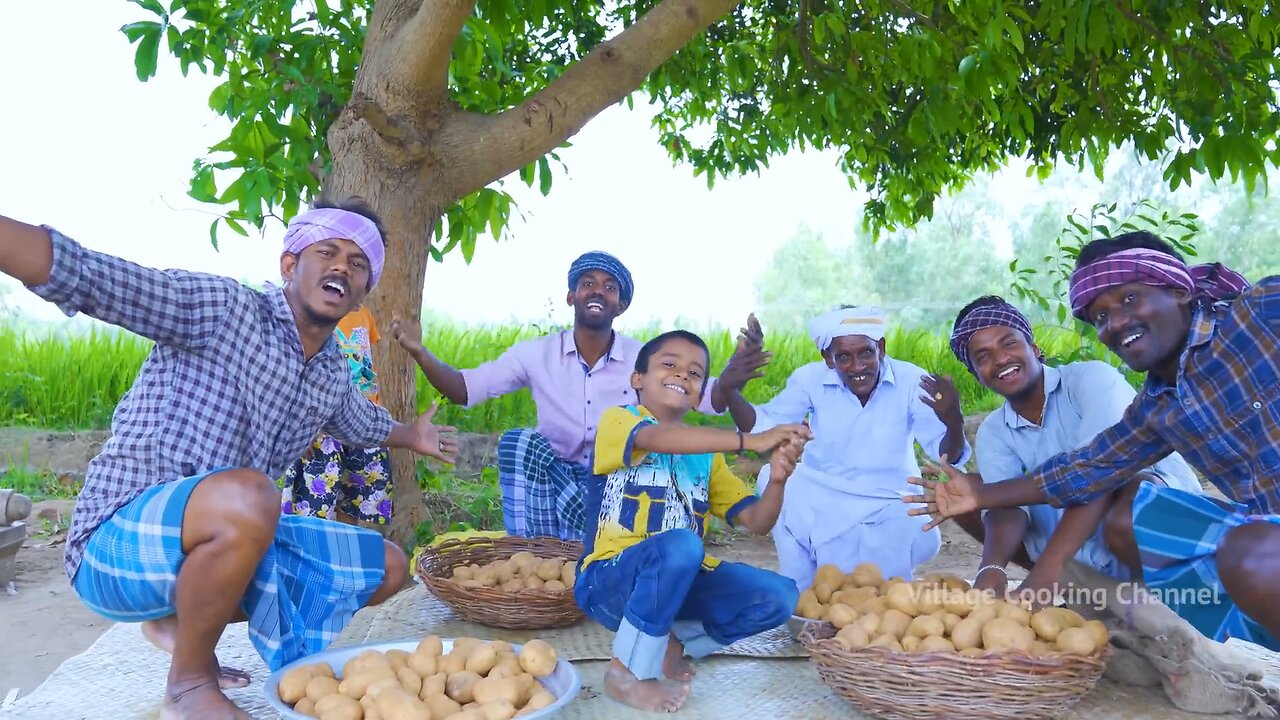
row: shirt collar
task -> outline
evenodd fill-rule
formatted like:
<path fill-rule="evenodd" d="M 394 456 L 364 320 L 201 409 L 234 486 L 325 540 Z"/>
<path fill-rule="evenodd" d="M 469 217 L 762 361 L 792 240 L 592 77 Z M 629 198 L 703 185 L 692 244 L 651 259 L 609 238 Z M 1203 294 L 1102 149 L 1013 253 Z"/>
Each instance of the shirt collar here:
<path fill-rule="evenodd" d="M 1186 343 L 1178 362 L 1178 371 L 1180 376 L 1192 349 L 1208 343 L 1216 331 L 1219 309 L 1227 307 L 1228 303 L 1224 301 L 1216 303 L 1201 302 L 1193 311 Z M 1167 392 L 1176 392 L 1176 386 L 1148 373 L 1144 384 L 1146 394 L 1154 397 Z"/>
<path fill-rule="evenodd" d="M 626 362 L 625 352 L 617 332 L 613 330 L 612 339 L 606 357 L 611 361 Z M 572 328 L 561 331 L 561 346 L 563 355 L 579 355 Z"/>
<path fill-rule="evenodd" d="M 1041 421 L 1043 423 L 1050 396 L 1061 386 L 1061 372 L 1058 368 L 1042 363 L 1042 381 L 1044 385 L 1045 405 L 1042 410 Z M 1002 419 L 1008 427 L 1015 429 L 1023 427 L 1039 427 L 1017 413 L 1010 402 L 1006 401 L 1002 408 Z"/>
<path fill-rule="evenodd" d="M 283 287 L 272 286 L 265 291 L 272 316 L 278 321 L 292 330 L 292 336 L 297 340 L 299 352 L 301 352 L 301 339 L 296 318 L 285 296 Z M 338 351 L 337 342 L 332 332 L 329 337 L 319 351 L 316 356 L 332 354 L 336 355 Z"/>

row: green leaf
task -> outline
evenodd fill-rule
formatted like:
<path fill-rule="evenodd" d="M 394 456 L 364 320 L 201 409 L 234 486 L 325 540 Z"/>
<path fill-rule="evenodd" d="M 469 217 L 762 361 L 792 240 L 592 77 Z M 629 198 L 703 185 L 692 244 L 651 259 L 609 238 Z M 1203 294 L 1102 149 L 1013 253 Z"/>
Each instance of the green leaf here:
<path fill-rule="evenodd" d="M 552 176 L 548 160 L 545 156 L 538 160 L 540 185 L 540 193 L 545 196 L 549 194 L 552 186 Z"/>
<path fill-rule="evenodd" d="M 203 202 L 217 202 L 216 185 L 212 167 L 206 165 L 200 168 L 192 178 L 189 194 L 193 199 Z"/>
<path fill-rule="evenodd" d="M 139 81 L 146 81 L 155 75 L 157 66 L 160 35 L 158 25 L 155 31 L 143 35 L 139 41 L 135 54 L 135 61 L 136 75 Z"/>

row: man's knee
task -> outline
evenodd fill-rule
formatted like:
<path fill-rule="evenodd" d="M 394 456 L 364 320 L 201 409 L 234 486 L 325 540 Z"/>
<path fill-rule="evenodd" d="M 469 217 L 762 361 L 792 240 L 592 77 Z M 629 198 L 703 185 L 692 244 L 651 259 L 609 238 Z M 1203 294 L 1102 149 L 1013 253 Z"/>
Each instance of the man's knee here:
<path fill-rule="evenodd" d="M 280 515 L 280 490 L 273 481 L 264 474 L 253 469 L 240 468 L 214 473 L 201 480 L 192 494 L 185 516 L 187 522 L 196 521 L 208 526 L 216 534 L 228 534 L 266 546 L 274 536 Z"/>
<path fill-rule="evenodd" d="M 701 539 L 695 532 L 685 529 L 663 531 L 652 538 L 656 555 L 665 568 L 686 570 L 696 572 L 701 566 L 705 556 L 705 548 Z"/>
<path fill-rule="evenodd" d="M 1103 520 L 1103 533 L 1106 544 L 1114 552 L 1122 548 L 1127 548 L 1135 545 L 1132 514 L 1133 502 L 1140 480 L 1134 480 L 1122 488 L 1115 494 L 1114 499 Z"/>
<path fill-rule="evenodd" d="M 785 623 L 794 613 L 799 601 L 800 592 L 796 583 L 791 579 L 776 573 L 768 573 L 763 583 L 766 596 L 767 623 L 772 627 Z"/>
<path fill-rule="evenodd" d="M 384 561 L 385 570 L 384 574 L 383 587 L 393 593 L 399 591 L 408 582 L 410 569 L 408 556 L 401 548 L 389 541 L 384 541 L 385 556 Z"/>
<path fill-rule="evenodd" d="M 1280 526 L 1272 523 L 1250 523 L 1233 528 L 1227 532 L 1216 553 L 1216 561 L 1219 574 L 1226 586 L 1246 584 L 1265 579 L 1271 581 L 1280 569 Z"/>

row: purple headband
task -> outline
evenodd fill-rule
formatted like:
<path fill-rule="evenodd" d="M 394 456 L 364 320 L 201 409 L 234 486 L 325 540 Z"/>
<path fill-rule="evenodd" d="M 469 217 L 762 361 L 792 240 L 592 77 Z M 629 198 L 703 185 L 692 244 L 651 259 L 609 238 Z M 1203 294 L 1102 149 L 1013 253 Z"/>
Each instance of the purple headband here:
<path fill-rule="evenodd" d="M 372 290 L 377 284 L 383 269 L 385 248 L 382 238 L 374 222 L 356 213 L 339 209 L 323 208 L 309 211 L 296 216 L 290 221 L 284 237 L 284 252 L 297 255 L 315 243 L 332 239 L 345 239 L 356 243 L 370 260 L 370 278 L 368 290 Z"/>
<path fill-rule="evenodd" d="M 953 353 L 970 371 L 976 375 L 969 356 L 968 343 L 978 331 L 992 327 L 1007 327 L 1021 332 L 1029 342 L 1034 342 L 1032 329 L 1028 320 L 1017 308 L 1005 301 L 977 306 L 966 315 L 956 324 L 950 339 L 950 346 Z"/>
<path fill-rule="evenodd" d="M 1098 296 L 1110 288 L 1134 282 L 1148 285 L 1182 290 L 1193 296 L 1217 301 L 1237 296 L 1249 288 L 1250 284 L 1242 275 L 1218 263 L 1188 266 L 1176 257 L 1163 252 L 1142 248 L 1133 248 L 1105 256 L 1076 270 L 1071 277 L 1069 295 L 1073 316 L 1087 322 L 1086 309 Z"/>

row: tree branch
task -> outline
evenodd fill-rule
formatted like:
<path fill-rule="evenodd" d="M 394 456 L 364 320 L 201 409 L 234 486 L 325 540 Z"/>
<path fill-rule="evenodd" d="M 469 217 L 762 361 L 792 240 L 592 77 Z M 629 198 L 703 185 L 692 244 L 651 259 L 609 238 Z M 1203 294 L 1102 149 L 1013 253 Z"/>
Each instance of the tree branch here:
<path fill-rule="evenodd" d="M 648 75 L 700 33 L 739 4 L 741 0 L 663 0 L 629 28 L 595 48 L 548 85 L 517 106 L 494 116 L 462 112 L 449 116 L 440 129 L 441 162 L 451 167 L 454 195 L 459 198 L 531 163 L 577 133 L 589 120 L 639 87 Z"/>
<path fill-rule="evenodd" d="M 397 84 L 407 87 L 418 87 L 430 97 L 443 98 L 447 89 L 448 70 L 453 48 L 465 23 L 475 7 L 475 0 L 422 0 L 419 9 L 400 30 L 394 44 L 395 61 L 387 65 L 399 78 Z"/>

